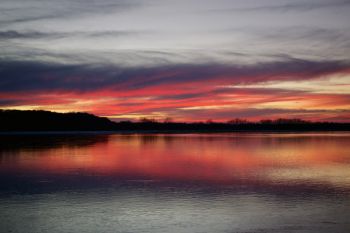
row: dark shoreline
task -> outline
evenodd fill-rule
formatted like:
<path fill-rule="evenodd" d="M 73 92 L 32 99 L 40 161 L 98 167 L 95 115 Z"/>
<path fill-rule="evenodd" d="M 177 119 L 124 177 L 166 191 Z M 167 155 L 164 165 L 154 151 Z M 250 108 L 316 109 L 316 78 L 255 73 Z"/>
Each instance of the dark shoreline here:
<path fill-rule="evenodd" d="M 6 132 L 4 131 L 0 131 L 0 136 L 9 136 L 14 135 L 12 136 L 20 135 L 18 136 L 35 135 L 108 135 L 117 134 L 121 135 L 140 134 L 170 134 L 168 135 L 175 134 L 219 134 L 242 133 L 242 134 L 246 133 L 269 134 L 288 134 L 301 133 L 299 134 L 306 133 L 325 133 L 330 134 L 335 133 L 350 133 L 350 130 L 342 130 L 344 131 L 336 130 L 323 130 L 305 131 L 287 130 L 283 131 L 279 130 L 280 131 L 262 130 L 259 131 L 255 130 L 225 131 L 211 131 L 199 130 L 193 131 L 189 130 L 183 131 L 178 131 L 172 130 L 174 131 L 158 130 L 125 130 L 101 131 L 97 130 L 95 131 L 10 131 Z"/>
<path fill-rule="evenodd" d="M 121 133 L 126 134 L 169 133 L 222 133 L 245 132 L 279 133 L 294 132 L 335 132 L 350 131 L 350 123 L 324 122 L 314 122 L 297 119 L 288 119 L 262 120 L 258 122 L 250 122 L 243 119 L 236 119 L 226 122 L 217 122 L 213 121 L 201 122 L 190 122 L 192 123 L 166 121 L 162 122 L 149 119 L 145 119 L 135 122 L 128 121 L 114 122 L 107 118 L 101 117 L 86 113 L 60 113 L 45 111 L 29 111 L 7 110 L 0 110 L 0 134 L 54 134 L 85 133 L 92 134 L 97 133 L 102 134 Z"/>

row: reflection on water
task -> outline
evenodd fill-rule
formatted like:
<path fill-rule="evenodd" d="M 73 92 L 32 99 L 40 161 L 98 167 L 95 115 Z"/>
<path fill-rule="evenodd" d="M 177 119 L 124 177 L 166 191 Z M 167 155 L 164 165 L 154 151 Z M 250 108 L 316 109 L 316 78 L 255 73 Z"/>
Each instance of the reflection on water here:
<path fill-rule="evenodd" d="M 350 215 L 350 134 L 344 133 L 270 134 L 240 133 L 242 134 L 195 134 L 93 135 L 24 135 L 0 136 L 0 228 L 7 232 L 53 232 L 272 232 L 348 232 Z"/>

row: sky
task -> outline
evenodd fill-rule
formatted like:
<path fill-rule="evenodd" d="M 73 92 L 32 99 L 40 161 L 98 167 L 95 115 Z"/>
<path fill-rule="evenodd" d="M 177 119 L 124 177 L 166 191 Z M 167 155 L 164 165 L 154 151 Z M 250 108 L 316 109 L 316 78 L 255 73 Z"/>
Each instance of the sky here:
<path fill-rule="evenodd" d="M 350 0 L 152 0 L 1 0 L 0 5 L 0 109 L 45 110 L 61 112 L 81 111 L 107 117 L 113 120 L 137 120 L 145 117 L 159 120 L 170 118 L 176 121 L 226 121 L 237 117 L 255 121 L 263 119 L 294 118 L 316 121 L 350 122 Z"/>

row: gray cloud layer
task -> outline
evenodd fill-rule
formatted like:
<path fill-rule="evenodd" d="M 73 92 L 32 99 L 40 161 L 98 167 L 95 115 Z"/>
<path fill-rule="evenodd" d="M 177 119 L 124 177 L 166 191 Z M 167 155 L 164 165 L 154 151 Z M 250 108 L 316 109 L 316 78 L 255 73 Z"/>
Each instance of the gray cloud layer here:
<path fill-rule="evenodd" d="M 97 1 L 67 0 L 58 1 L 50 0 L 3 0 L 0 6 L 0 47 L 2 51 L 0 58 L 12 60 L 53 61 L 59 60 L 64 63 L 113 63 L 117 65 L 140 66 L 161 63 L 180 64 L 193 63 L 202 64 L 214 62 L 228 64 L 248 64 L 271 61 L 273 56 L 281 54 L 307 60 L 350 60 L 350 33 L 349 20 L 350 0 L 302 0 L 288 1 L 266 0 L 259 1 L 245 0 L 180 0 L 176 1 L 164 0 L 101 0 Z"/>
<path fill-rule="evenodd" d="M 282 1 L 282 3 L 278 4 L 271 5 L 267 5 L 263 3 L 259 6 L 254 6 L 237 8 L 225 9 L 221 10 L 224 11 L 232 11 L 236 12 L 249 11 L 253 12 L 260 11 L 274 12 L 275 11 L 279 12 L 298 11 L 308 11 L 320 9 L 329 8 L 346 7 L 350 6 L 350 1 L 348 0 L 344 0 L 322 1 L 314 1 L 310 0 L 308 1 L 293 1 L 292 3 L 289 1 Z"/>

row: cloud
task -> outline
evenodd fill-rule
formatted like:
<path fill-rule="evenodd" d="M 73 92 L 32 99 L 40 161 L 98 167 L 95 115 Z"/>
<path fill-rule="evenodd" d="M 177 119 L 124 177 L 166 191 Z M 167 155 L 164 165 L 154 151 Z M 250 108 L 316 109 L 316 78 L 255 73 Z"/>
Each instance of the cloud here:
<path fill-rule="evenodd" d="M 76 37 L 85 38 L 93 38 L 97 37 L 101 38 L 112 37 L 128 36 L 133 35 L 137 35 L 143 33 L 143 34 L 148 32 L 119 31 L 94 31 L 90 32 L 86 31 L 64 32 L 50 32 L 30 31 L 26 31 L 22 32 L 14 30 L 10 30 L 6 31 L 0 31 L 0 39 L 5 40 L 5 39 L 9 40 L 14 39 L 20 39 L 24 40 L 29 39 L 36 39 L 34 40 L 40 39 L 45 40 L 49 39 L 72 38 Z"/>
<path fill-rule="evenodd" d="M 231 11 L 238 12 L 253 12 L 260 11 L 277 12 L 300 11 L 309 11 L 318 9 L 329 8 L 342 7 L 346 7 L 350 6 L 350 1 L 348 0 L 337 0 L 339 1 L 331 0 L 328 0 L 324 1 L 296 1 L 291 3 L 281 4 L 271 5 L 263 4 L 259 6 L 250 6 L 237 8 L 223 9 L 219 11 L 233 12 Z"/>
<path fill-rule="evenodd" d="M 100 60 L 121 65 L 127 64 L 147 65 L 151 63 L 156 65 L 168 63 L 189 63 L 218 61 L 222 63 L 255 62 L 259 59 L 266 63 L 268 55 L 280 53 L 305 59 L 323 59 L 331 57 L 335 59 L 348 59 L 348 18 L 345 6 L 339 12 L 331 11 L 319 11 L 314 14 L 300 14 L 293 12 L 286 17 L 282 14 L 268 14 L 253 11 L 249 16 L 238 14 L 246 9 L 267 8 L 284 8 L 317 7 L 322 8 L 347 5 L 348 1 L 297 1 L 279 4 L 273 0 L 251 1 L 204 0 L 174 1 L 118 0 L 83 1 L 79 0 L 64 0 L 60 1 L 46 0 L 3 0 L 0 9 L 0 44 L 2 52 L 0 57 L 10 59 L 46 60 L 55 61 L 55 54 L 59 53 L 65 56 L 88 57 L 92 63 Z M 219 14 L 198 14 L 198 10 L 210 10 L 218 8 L 229 9 L 233 7 L 239 13 Z M 36 53 L 39 49 L 44 53 L 43 57 Z M 63 61 L 66 63 L 75 63 L 73 59 Z"/>
<path fill-rule="evenodd" d="M 312 0 L 279 1 L 271 0 L 256 1 L 198 0 L 180 1 L 112 0 L 89 1 L 77 0 L 2 0 L 0 7 L 0 94 L 2 106 L 37 107 L 43 107 L 58 111 L 75 110 L 90 111 L 96 114 L 110 114 L 164 116 L 168 115 L 194 117 L 195 111 L 215 117 L 225 116 L 224 111 L 235 109 L 251 109 L 251 113 L 247 112 L 241 115 L 254 117 L 254 112 L 264 114 L 263 108 L 271 114 L 290 114 L 289 109 L 340 109 L 349 107 L 348 91 L 344 87 L 338 88 L 334 84 L 347 83 L 350 70 L 348 20 L 347 10 L 350 5 L 350 1 Z M 328 118 L 340 116 L 339 112 L 327 113 Z M 324 86 L 329 84 L 332 88 L 325 90 Z M 316 87 L 307 88 L 317 82 Z M 310 112 L 299 112 L 307 116 Z M 346 77 L 336 81 L 338 76 Z"/>
<path fill-rule="evenodd" d="M 349 73 L 349 63 L 345 61 L 308 61 L 289 58 L 278 62 L 260 63 L 249 65 L 202 64 L 173 65 L 153 67 L 121 67 L 103 64 L 91 64 L 79 65 L 35 62 L 0 61 L 0 97 L 4 100 L 0 104 L 4 107 L 11 107 L 27 109 L 26 105 L 32 108 L 60 111 L 88 111 L 95 114 L 116 117 L 124 119 L 156 116 L 162 118 L 169 116 L 181 120 L 205 120 L 209 118 L 223 120 L 234 117 L 239 117 L 252 119 L 264 117 L 268 118 L 283 117 L 283 114 L 311 119 L 317 119 L 321 116 L 334 119 L 338 115 L 343 117 L 347 114 L 339 110 L 349 107 L 349 95 L 332 93 L 334 94 L 312 93 L 304 90 L 276 88 L 265 88 L 264 83 L 273 82 L 317 80 L 321 78 L 329 78 L 342 74 Z M 259 84 L 257 88 L 249 84 Z"/>
<path fill-rule="evenodd" d="M 3 17 L 0 16 L 0 25 L 11 25 L 19 23 L 26 23 L 36 21 L 59 19 L 67 20 L 67 19 L 83 17 L 85 16 L 119 12 L 131 9 L 140 6 L 140 1 L 130 0 L 104 0 L 83 2 L 79 0 L 61 0 L 58 2 L 50 0 L 29 0 L 24 2 L 20 0 L 5 0 L 0 7 L 0 13 L 3 13 Z"/>
<path fill-rule="evenodd" d="M 20 102 L 15 99 L 0 99 L 0 106 L 4 106 L 15 105 L 19 103 Z"/>
<path fill-rule="evenodd" d="M 176 85 L 190 87 L 194 85 L 201 85 L 202 88 L 213 86 L 226 85 L 259 83 L 271 81 L 302 80 L 319 78 L 333 74 L 349 72 L 350 64 L 345 61 L 312 61 L 296 59 L 290 59 L 285 61 L 262 63 L 251 65 L 240 66 L 219 64 L 202 64 L 174 65 L 154 67 L 121 67 L 110 65 L 73 65 L 57 64 L 34 62 L 2 61 L 0 64 L 0 91 L 4 92 L 21 91 L 46 91 L 55 90 L 78 91 L 90 91 L 105 88 L 109 88 L 118 91 L 135 90 L 153 87 L 154 86 L 163 86 L 172 85 L 175 89 Z"/>
<path fill-rule="evenodd" d="M 38 32 L 31 32 L 21 33 L 17 31 L 11 30 L 7 31 L 0 31 L 0 39 L 34 39 L 39 38 L 46 37 L 50 34 Z"/>

